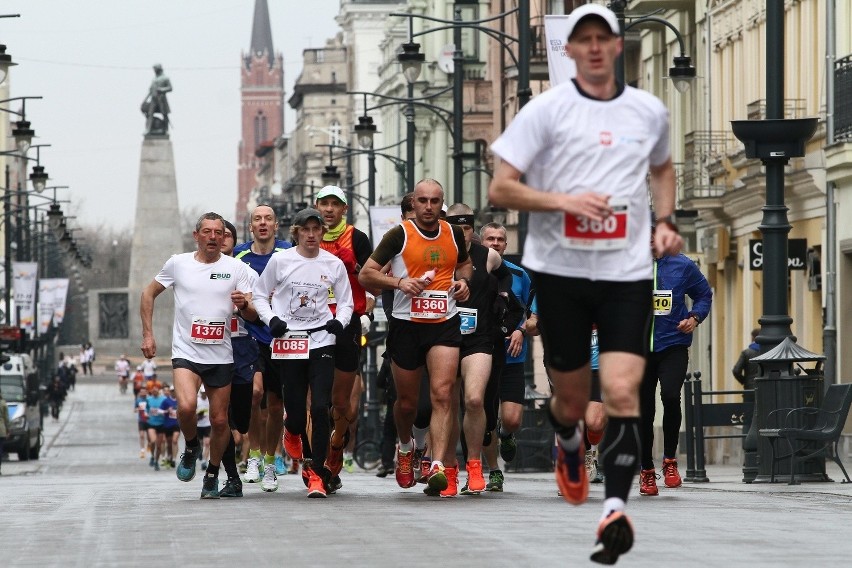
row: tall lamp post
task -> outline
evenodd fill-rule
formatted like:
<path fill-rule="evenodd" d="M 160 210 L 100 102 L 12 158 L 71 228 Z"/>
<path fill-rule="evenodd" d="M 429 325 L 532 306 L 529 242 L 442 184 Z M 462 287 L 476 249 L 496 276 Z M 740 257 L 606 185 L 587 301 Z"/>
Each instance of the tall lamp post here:
<path fill-rule="evenodd" d="M 453 126 L 452 130 L 453 142 L 453 198 L 456 203 L 463 201 L 463 124 L 464 54 L 462 50 L 462 29 L 471 29 L 484 33 L 499 43 L 514 61 L 518 70 L 518 88 L 519 106 L 523 107 L 532 95 L 529 86 L 530 29 L 530 15 L 529 0 L 518 0 L 518 7 L 488 18 L 469 21 L 462 20 L 461 9 L 455 9 L 454 20 L 447 20 L 419 14 L 393 13 L 389 15 L 409 18 L 409 39 L 398 58 L 403 67 L 403 73 L 409 85 L 409 99 L 413 98 L 413 85 L 419 76 L 424 57 L 419 51 L 419 44 L 412 42 L 416 37 L 443 30 L 452 29 L 454 45 L 453 60 Z M 518 32 L 517 38 L 495 29 L 482 25 L 490 22 L 503 19 L 517 12 Z M 443 25 L 416 33 L 412 30 L 414 18 L 438 23 Z M 512 43 L 518 43 L 518 57 L 514 54 L 510 47 Z"/>

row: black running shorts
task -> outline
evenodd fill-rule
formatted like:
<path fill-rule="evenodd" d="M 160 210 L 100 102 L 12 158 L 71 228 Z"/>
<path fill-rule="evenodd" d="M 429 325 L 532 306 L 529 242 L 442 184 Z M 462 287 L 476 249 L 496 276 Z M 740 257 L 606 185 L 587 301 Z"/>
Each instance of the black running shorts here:
<path fill-rule="evenodd" d="M 459 315 L 456 315 L 446 321 L 438 323 L 416 323 L 406 320 L 391 318 L 389 328 L 387 345 L 393 362 L 402 369 L 409 370 L 415 370 L 425 365 L 427 352 L 433 347 L 438 345 L 453 347 L 460 347 L 462 340 Z"/>
<path fill-rule="evenodd" d="M 233 367 L 233 363 L 219 364 L 205 364 L 193 362 L 182 358 L 173 358 L 172 365 L 175 369 L 179 368 L 188 369 L 200 377 L 205 387 L 218 388 L 228 386 L 232 383 Z"/>
<path fill-rule="evenodd" d="M 652 311 L 652 280 L 629 282 L 595 281 L 585 279 L 564 277 L 529 271 L 537 292 L 538 320 L 544 347 L 544 362 L 547 367 L 564 372 L 577 370 L 591 360 L 591 331 L 593 322 L 597 325 L 600 353 L 613 352 L 626 352 L 644 357 L 647 352 L 649 339 L 649 327 Z"/>

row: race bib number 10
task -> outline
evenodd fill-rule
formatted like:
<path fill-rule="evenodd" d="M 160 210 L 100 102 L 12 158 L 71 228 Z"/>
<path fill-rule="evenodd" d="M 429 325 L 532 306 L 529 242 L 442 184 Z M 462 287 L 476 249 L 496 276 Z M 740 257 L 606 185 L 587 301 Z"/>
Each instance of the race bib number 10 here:
<path fill-rule="evenodd" d="M 287 333 L 281 338 L 273 338 L 271 345 L 271 359 L 288 360 L 309 359 L 310 339 L 307 332 L 292 331 Z"/>
<path fill-rule="evenodd" d="M 201 344 L 220 344 L 224 342 L 226 320 L 223 318 L 209 318 L 198 316 L 193 316 L 190 331 L 190 338 L 191 342 Z"/>
<path fill-rule="evenodd" d="M 419 295 L 411 299 L 411 306 L 410 315 L 413 318 L 430 319 L 439 319 L 445 317 L 448 311 L 449 293 L 445 291 L 433 290 L 425 290 Z"/>
<path fill-rule="evenodd" d="M 600 251 L 621 249 L 627 247 L 628 221 L 629 206 L 625 203 L 610 203 L 614 212 L 601 221 L 592 220 L 586 217 L 577 216 L 566 213 L 564 217 L 564 229 L 562 245 L 567 248 L 582 250 Z"/>
<path fill-rule="evenodd" d="M 667 315 L 671 313 L 673 305 L 673 295 L 672 290 L 653 290 L 653 311 L 654 315 Z"/>

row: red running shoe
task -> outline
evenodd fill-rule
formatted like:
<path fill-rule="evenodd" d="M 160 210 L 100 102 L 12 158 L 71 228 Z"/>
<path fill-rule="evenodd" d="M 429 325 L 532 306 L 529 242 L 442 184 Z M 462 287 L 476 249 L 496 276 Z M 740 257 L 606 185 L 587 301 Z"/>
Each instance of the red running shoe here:
<path fill-rule="evenodd" d="M 416 483 L 413 468 L 413 451 L 403 452 L 397 449 L 397 465 L 395 471 L 396 480 L 399 486 L 403 488 L 408 488 L 413 487 Z"/>
<path fill-rule="evenodd" d="M 651 496 L 657 496 L 659 492 L 656 483 L 656 473 L 653 468 L 640 471 L 640 495 Z"/>
<path fill-rule="evenodd" d="M 308 469 L 308 498 L 327 498 L 327 492 L 322 479 L 318 474 L 311 469 Z"/>
<path fill-rule="evenodd" d="M 677 460 L 670 458 L 664 458 L 662 469 L 665 487 L 672 488 L 680 487 L 682 484 L 682 480 L 677 467 Z"/>
<path fill-rule="evenodd" d="M 289 431 L 285 428 L 283 438 L 283 442 L 285 450 L 289 457 L 294 460 L 299 460 L 303 459 L 302 440 L 300 435 L 294 434 Z"/>
<path fill-rule="evenodd" d="M 568 502 L 575 505 L 579 505 L 585 502 L 588 496 L 589 488 L 588 474 L 585 465 L 585 449 L 582 440 L 576 451 L 566 452 L 558 442 L 557 445 L 557 456 L 555 473 L 558 489 L 563 498 Z"/>

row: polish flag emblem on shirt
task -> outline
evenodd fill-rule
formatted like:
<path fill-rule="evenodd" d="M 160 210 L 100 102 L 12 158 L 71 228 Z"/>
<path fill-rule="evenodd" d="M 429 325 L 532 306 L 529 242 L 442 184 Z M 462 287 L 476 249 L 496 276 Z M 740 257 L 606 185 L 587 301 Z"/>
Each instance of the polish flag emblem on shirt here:
<path fill-rule="evenodd" d="M 608 131 L 601 131 L 600 134 L 600 144 L 604 146 L 610 146 L 612 143 L 612 133 Z"/>

